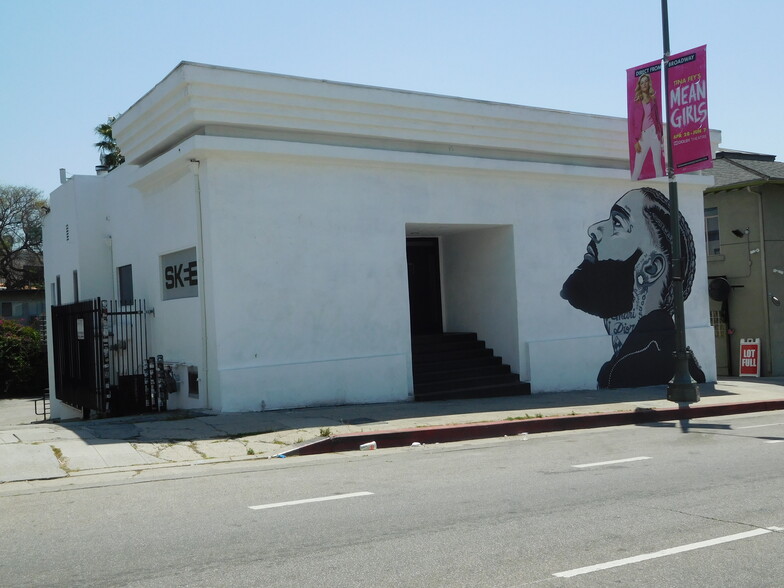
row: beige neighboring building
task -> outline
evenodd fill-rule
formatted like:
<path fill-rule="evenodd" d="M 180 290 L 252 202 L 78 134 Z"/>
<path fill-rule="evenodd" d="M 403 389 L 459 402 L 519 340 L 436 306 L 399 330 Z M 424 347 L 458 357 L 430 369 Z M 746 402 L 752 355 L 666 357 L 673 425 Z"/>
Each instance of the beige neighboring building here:
<path fill-rule="evenodd" d="M 776 156 L 741 152 L 721 151 L 716 154 L 713 171 L 715 185 L 705 190 L 704 198 L 711 321 L 715 328 L 717 371 L 719 375 L 738 375 L 740 339 L 760 339 L 761 376 L 784 376 L 784 308 L 779 304 L 784 295 L 784 163 L 774 161 Z"/>
<path fill-rule="evenodd" d="M 45 293 L 43 289 L 6 289 L 0 286 L 0 319 L 5 320 L 13 320 L 21 323 L 27 326 L 34 325 L 39 318 L 45 314 Z"/>

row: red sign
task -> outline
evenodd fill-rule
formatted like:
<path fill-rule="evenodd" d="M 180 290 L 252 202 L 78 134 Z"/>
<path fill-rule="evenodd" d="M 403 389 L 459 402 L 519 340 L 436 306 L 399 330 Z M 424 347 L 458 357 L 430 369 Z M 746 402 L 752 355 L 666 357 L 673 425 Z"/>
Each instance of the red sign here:
<path fill-rule="evenodd" d="M 672 164 L 675 174 L 685 173 L 712 167 L 712 154 L 708 121 L 706 63 L 706 45 L 670 57 L 667 63 L 667 85 L 666 92 L 669 109 L 670 138 L 672 143 Z"/>
<path fill-rule="evenodd" d="M 760 363 L 759 359 L 760 339 L 741 339 L 740 344 L 740 363 L 739 376 L 748 376 L 759 377 L 760 373 Z"/>

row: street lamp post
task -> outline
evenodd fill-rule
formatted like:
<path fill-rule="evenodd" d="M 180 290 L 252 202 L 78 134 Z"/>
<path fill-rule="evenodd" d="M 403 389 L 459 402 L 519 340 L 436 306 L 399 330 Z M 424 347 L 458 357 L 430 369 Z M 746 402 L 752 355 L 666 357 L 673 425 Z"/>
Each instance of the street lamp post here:
<path fill-rule="evenodd" d="M 683 262 L 681 248 L 680 216 L 678 202 L 678 192 L 673 161 L 670 116 L 670 105 L 667 93 L 669 86 L 668 64 L 670 55 L 667 0 L 662 0 L 662 14 L 664 61 L 664 79 L 667 125 L 667 170 L 669 182 L 669 193 L 672 246 L 671 272 L 674 290 L 674 308 L 676 335 L 675 362 L 675 371 L 674 376 L 667 389 L 667 399 L 680 404 L 699 402 L 699 388 L 690 376 L 689 367 L 692 351 L 686 346 L 684 301 L 683 292 Z"/>

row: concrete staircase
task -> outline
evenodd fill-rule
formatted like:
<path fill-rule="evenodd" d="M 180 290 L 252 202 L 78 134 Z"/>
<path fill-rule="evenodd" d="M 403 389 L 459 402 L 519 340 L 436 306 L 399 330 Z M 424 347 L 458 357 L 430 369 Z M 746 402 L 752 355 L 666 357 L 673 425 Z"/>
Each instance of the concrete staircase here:
<path fill-rule="evenodd" d="M 530 384 L 521 382 L 519 376 L 511 372 L 509 365 L 503 364 L 502 359 L 493 354 L 493 350 L 486 347 L 483 341 L 478 340 L 476 333 L 444 333 L 440 334 L 418 335 L 412 338 L 412 352 L 415 401 L 509 396 L 530 394 Z"/>

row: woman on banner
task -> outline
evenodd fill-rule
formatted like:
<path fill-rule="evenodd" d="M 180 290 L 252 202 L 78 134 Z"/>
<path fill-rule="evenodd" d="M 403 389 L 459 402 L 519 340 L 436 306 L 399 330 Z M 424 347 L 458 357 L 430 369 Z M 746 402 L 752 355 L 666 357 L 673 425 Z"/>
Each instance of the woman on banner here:
<path fill-rule="evenodd" d="M 632 113 L 631 129 L 635 155 L 634 167 L 632 171 L 632 180 L 637 181 L 640 177 L 641 172 L 648 153 L 651 153 L 655 170 L 655 177 L 662 177 L 664 173 L 664 159 L 662 138 L 663 132 L 660 116 L 660 110 L 649 74 L 643 74 L 638 78 L 631 107 Z"/>

